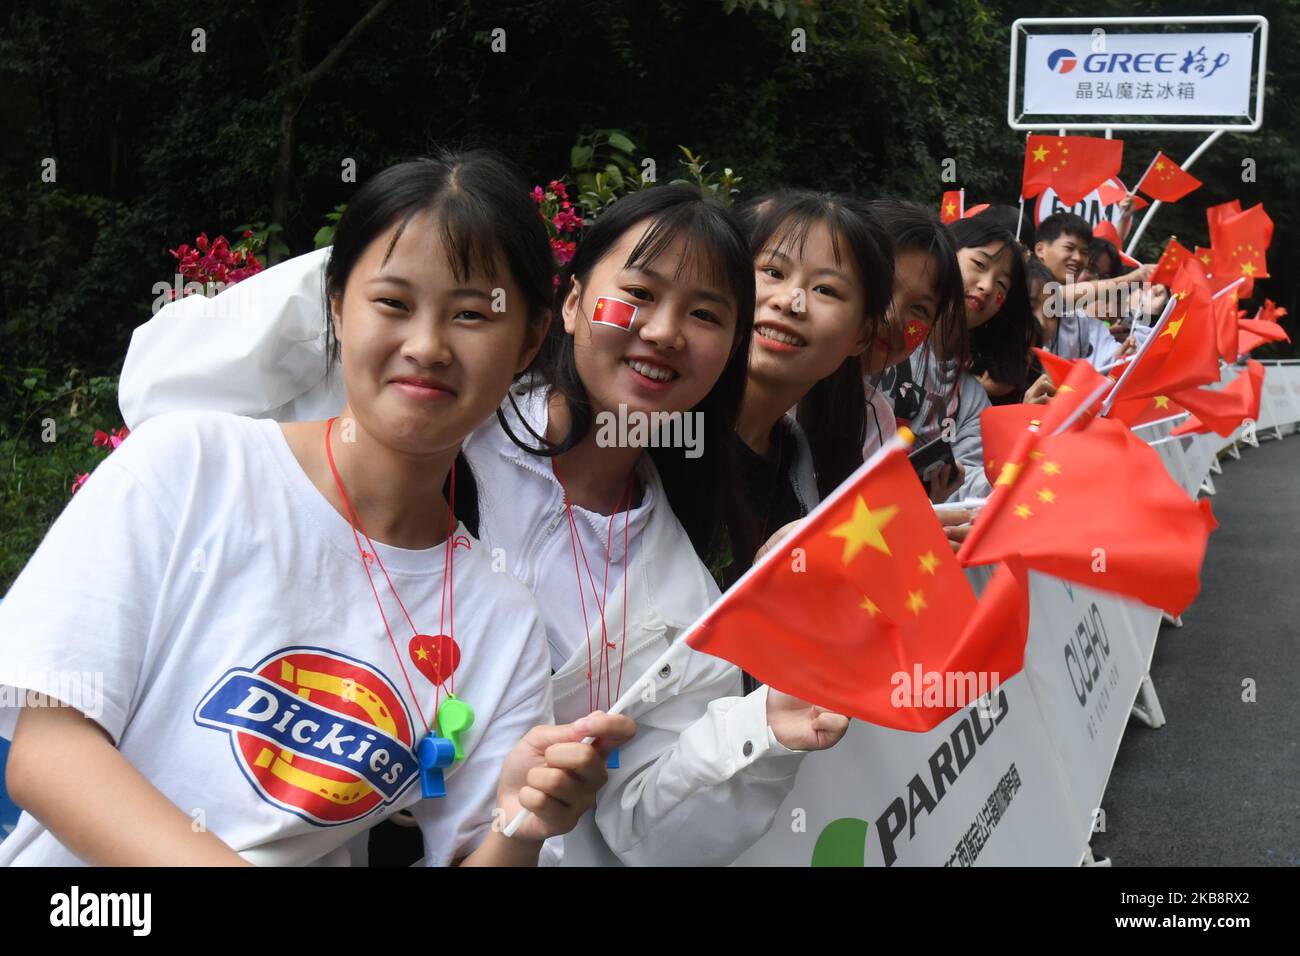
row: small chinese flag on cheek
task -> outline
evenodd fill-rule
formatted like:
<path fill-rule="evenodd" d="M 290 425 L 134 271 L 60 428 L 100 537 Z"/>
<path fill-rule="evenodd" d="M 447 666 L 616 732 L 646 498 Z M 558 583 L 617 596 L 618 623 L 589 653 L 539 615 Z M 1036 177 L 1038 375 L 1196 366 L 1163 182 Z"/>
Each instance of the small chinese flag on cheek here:
<path fill-rule="evenodd" d="M 591 323 L 613 326 L 631 332 L 639 307 L 625 301 L 610 297 L 599 297 L 596 301 Z"/>
<path fill-rule="evenodd" d="M 904 326 L 904 335 L 905 347 L 909 353 L 915 350 L 928 337 L 931 327 L 929 323 L 914 319 L 909 319 Z"/>

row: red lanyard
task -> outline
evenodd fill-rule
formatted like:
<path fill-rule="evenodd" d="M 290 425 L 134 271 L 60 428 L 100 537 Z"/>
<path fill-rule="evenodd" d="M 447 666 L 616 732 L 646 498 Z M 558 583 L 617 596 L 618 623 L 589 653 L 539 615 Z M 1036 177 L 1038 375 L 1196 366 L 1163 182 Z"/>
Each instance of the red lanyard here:
<path fill-rule="evenodd" d="M 337 417 L 328 420 L 325 435 L 325 448 L 330 469 L 341 498 L 347 510 L 350 524 L 362 563 L 400 668 L 418 712 L 427 732 L 433 732 L 436 723 L 440 698 L 441 684 L 435 680 L 435 701 L 432 721 L 426 720 L 382 605 L 370 569 L 371 560 L 378 563 L 390 588 L 415 636 L 420 634 L 386 570 L 376 548 L 362 525 L 360 517 L 349 497 L 336 467 L 330 442 L 330 432 Z M 452 655 L 451 668 L 448 677 L 450 696 L 455 694 L 454 676 L 458 654 L 454 639 L 454 560 L 456 519 L 454 507 L 455 485 L 455 466 L 453 461 L 450 476 L 450 493 L 447 537 L 444 546 L 444 569 L 439 632 L 451 638 Z M 451 630 L 446 632 L 442 626 L 445 618 L 450 620 Z M 370 549 L 366 551 L 361 545 L 360 536 L 364 536 Z"/>
<path fill-rule="evenodd" d="M 611 670 L 609 663 L 609 653 L 616 645 L 608 639 L 605 614 L 609 569 L 613 543 L 612 532 L 614 518 L 624 501 L 622 494 L 608 520 L 606 559 L 601 593 L 598 597 L 590 566 L 576 526 L 571 503 L 554 459 L 551 458 L 552 467 L 563 492 L 573 554 L 588 651 L 588 664 L 589 712 L 599 707 L 602 678 L 605 686 L 606 707 L 611 706 L 620 695 L 627 626 L 627 592 L 630 573 L 630 559 L 628 551 L 628 531 L 635 479 L 634 473 L 628 476 L 624 527 L 623 624 L 619 646 L 619 672 L 616 690 L 610 692 Z M 578 562 L 579 553 L 600 616 L 602 644 L 598 662 L 599 671 L 593 684 L 593 663 L 590 630 L 585 602 L 585 590 Z"/>

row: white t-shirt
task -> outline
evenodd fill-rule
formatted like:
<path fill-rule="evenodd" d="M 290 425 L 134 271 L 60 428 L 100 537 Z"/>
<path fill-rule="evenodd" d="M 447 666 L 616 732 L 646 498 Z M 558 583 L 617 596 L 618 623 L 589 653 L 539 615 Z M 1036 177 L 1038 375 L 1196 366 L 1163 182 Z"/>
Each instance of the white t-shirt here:
<path fill-rule="evenodd" d="M 483 516 L 480 530 L 486 546 L 506 548 L 512 555 L 511 572 L 536 595 L 545 596 L 539 603 L 551 649 L 551 666 L 558 672 L 601 623 L 600 605 L 620 608 L 617 620 L 607 615 L 605 621 L 609 641 L 618 642 L 623 628 L 621 598 L 610 602 L 610 596 L 623 589 L 627 566 L 624 542 L 634 561 L 638 560 L 641 534 L 656 504 L 656 482 L 647 480 L 644 455 L 637 465 L 643 494 L 635 507 L 607 516 L 576 505 L 572 507 L 574 537 L 570 530 L 561 484 L 548 457 L 516 453 L 494 416 L 473 432 L 465 442 L 464 452 L 479 479 Z M 542 435 L 549 417 L 545 401 L 532 401 L 541 418 L 532 425 Z M 519 437 L 531 440 L 509 409 L 507 413 Z M 504 460 L 497 452 L 502 446 L 511 452 L 511 460 Z M 509 503 L 501 501 L 503 489 L 508 489 Z M 605 708 L 613 702 L 602 699 Z"/>
<path fill-rule="evenodd" d="M 490 827 L 502 759 L 532 726 L 552 722 L 546 637 L 529 591 L 507 574 L 494 574 L 484 548 L 460 527 L 454 565 L 455 639 L 462 651 L 454 691 L 474 708 L 475 723 L 463 740 L 465 758 L 446 770 L 446 798 L 422 800 L 415 749 L 433 712 L 435 690 L 408 657 L 412 632 L 376 564 L 373 576 L 394 636 L 385 630 L 348 522 L 332 508 L 298 464 L 277 423 L 212 412 L 176 412 L 148 420 L 100 466 L 64 510 L 0 606 L 0 735 L 12 736 L 19 687 L 64 699 L 98 721 L 125 757 L 180 809 L 254 862 L 300 864 L 340 855 L 343 844 L 397 809 L 410 806 L 421 823 L 429 865 L 444 865 L 478 845 Z M 444 546 L 415 551 L 375 544 L 416 626 L 425 634 L 438 634 Z M 0 864 L 70 865 L 81 862 L 28 813 L 0 846 Z"/>

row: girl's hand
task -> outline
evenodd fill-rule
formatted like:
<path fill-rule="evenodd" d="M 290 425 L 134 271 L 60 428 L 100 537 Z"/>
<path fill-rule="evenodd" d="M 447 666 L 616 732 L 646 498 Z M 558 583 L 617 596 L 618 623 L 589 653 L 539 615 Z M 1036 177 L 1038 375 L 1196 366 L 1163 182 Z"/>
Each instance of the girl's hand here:
<path fill-rule="evenodd" d="M 1023 404 L 1045 404 L 1056 394 L 1056 388 L 1049 376 L 1044 373 L 1026 390 L 1023 400 Z"/>
<path fill-rule="evenodd" d="M 763 545 L 757 551 L 754 559 L 755 563 L 778 544 L 781 540 L 794 532 L 805 519 L 798 519 L 784 525 L 771 535 Z"/>
<path fill-rule="evenodd" d="M 1123 343 L 1118 354 L 1119 359 L 1135 354 L 1138 346 L 1135 335 L 1130 334 Z"/>
<path fill-rule="evenodd" d="M 611 751 L 632 738 L 635 732 L 635 723 L 628 717 L 610 715 L 597 711 L 573 723 L 559 726 L 545 725 L 532 728 L 507 756 L 503 763 L 497 797 L 497 805 L 508 824 L 522 808 L 532 812 L 514 836 L 514 840 L 538 842 L 571 831 L 582 815 L 594 805 L 596 793 L 607 780 L 606 759 Z M 589 735 L 597 738 L 590 745 L 580 742 Z"/>
<path fill-rule="evenodd" d="M 791 750 L 806 751 L 825 750 L 835 745 L 844 735 L 848 728 L 849 718 L 826 710 L 769 687 L 767 702 L 767 723 L 780 743 Z"/>
<path fill-rule="evenodd" d="M 936 509 L 935 513 L 954 552 L 958 551 L 961 545 L 969 534 L 977 509 Z"/>
<path fill-rule="evenodd" d="M 964 483 L 965 471 L 960 462 L 944 463 L 942 467 L 934 472 L 926 484 L 928 495 L 932 503 L 943 503 Z"/>

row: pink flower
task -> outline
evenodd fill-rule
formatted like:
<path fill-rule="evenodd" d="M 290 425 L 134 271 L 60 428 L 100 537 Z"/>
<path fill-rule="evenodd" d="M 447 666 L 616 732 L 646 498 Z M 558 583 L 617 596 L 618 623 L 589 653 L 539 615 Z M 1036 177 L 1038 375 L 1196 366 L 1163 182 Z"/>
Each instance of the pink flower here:
<path fill-rule="evenodd" d="M 550 242 L 552 251 L 559 265 L 566 265 L 573 257 L 576 251 L 576 243 L 553 238 Z"/>
<path fill-rule="evenodd" d="M 78 473 L 71 488 L 71 494 L 75 494 L 90 477 L 89 473 Z"/>
<path fill-rule="evenodd" d="M 548 185 L 549 191 L 553 193 L 560 199 L 567 199 L 567 188 L 560 180 L 551 180 Z"/>
<path fill-rule="evenodd" d="M 206 253 L 209 248 L 209 241 L 205 233 L 200 233 L 196 240 L 196 244 L 199 250 Z"/>
<path fill-rule="evenodd" d="M 243 238 L 251 238 L 255 234 L 250 230 L 245 230 L 243 234 Z"/>
<path fill-rule="evenodd" d="M 108 447 L 110 440 L 109 436 L 101 430 L 96 430 L 91 443 L 96 447 Z"/>
<path fill-rule="evenodd" d="M 531 194 L 534 202 L 540 205 L 545 200 L 544 192 L 540 186 L 535 186 Z"/>

